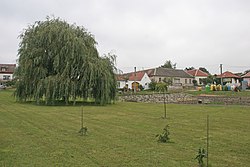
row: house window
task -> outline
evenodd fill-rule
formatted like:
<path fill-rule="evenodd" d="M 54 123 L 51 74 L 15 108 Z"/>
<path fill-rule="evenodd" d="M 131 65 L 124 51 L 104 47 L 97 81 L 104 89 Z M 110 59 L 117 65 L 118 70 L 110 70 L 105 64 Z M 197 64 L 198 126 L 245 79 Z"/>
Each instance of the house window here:
<path fill-rule="evenodd" d="M 185 84 L 187 84 L 187 79 L 185 79 Z"/>
<path fill-rule="evenodd" d="M 7 71 L 6 67 L 1 67 L 1 71 L 3 72 Z"/>
<path fill-rule="evenodd" d="M 189 78 L 189 84 L 193 83 L 192 82 L 191 78 L 190 80 Z"/>
<path fill-rule="evenodd" d="M 161 82 L 161 78 L 159 78 L 159 82 Z"/>
<path fill-rule="evenodd" d="M 178 78 L 174 78 L 174 83 L 180 83 L 180 79 Z"/>
<path fill-rule="evenodd" d="M 10 80 L 10 76 L 8 75 L 4 75 L 3 78 L 3 80 Z"/>

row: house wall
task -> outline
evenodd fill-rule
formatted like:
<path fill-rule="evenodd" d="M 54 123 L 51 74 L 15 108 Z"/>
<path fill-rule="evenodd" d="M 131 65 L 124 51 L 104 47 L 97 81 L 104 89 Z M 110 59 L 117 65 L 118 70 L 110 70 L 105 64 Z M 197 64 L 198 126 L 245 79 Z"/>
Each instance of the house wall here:
<path fill-rule="evenodd" d="M 192 78 L 187 78 L 173 77 L 172 80 L 173 85 L 186 86 L 193 86 L 192 80 L 194 79 Z M 163 76 L 154 76 L 150 79 L 152 79 L 156 82 L 160 82 L 164 80 L 164 78 L 167 78 Z"/>
<path fill-rule="evenodd" d="M 247 81 L 248 82 L 248 86 L 250 86 L 250 78 L 243 78 L 243 81 Z"/>
<path fill-rule="evenodd" d="M 147 74 L 145 73 L 141 80 L 142 81 L 135 81 L 138 83 L 143 86 L 144 89 L 149 89 L 149 83 L 151 83 L 151 81 Z M 117 81 L 117 88 L 120 88 L 121 89 L 125 87 L 127 83 L 128 86 L 128 89 L 133 89 L 132 86 L 132 82 L 133 84 L 134 80 L 128 80 L 127 82 L 125 81 Z"/>
<path fill-rule="evenodd" d="M 193 79 L 194 78 L 180 78 L 180 80 L 182 84 L 182 86 L 193 86 L 193 81 L 192 83 Z"/>
<path fill-rule="evenodd" d="M 1 85 L 5 82 L 9 81 L 13 79 L 13 74 L 9 74 L 3 73 L 5 74 L 1 73 L 0 74 L 0 83 Z"/>
<path fill-rule="evenodd" d="M 239 79 L 231 78 L 223 78 L 223 82 L 226 83 L 224 82 L 228 83 L 235 84 L 237 83 L 238 84 L 239 83 Z"/>
<path fill-rule="evenodd" d="M 125 81 L 117 81 L 117 88 L 120 89 L 124 88 L 126 86 L 127 82 Z"/>
<path fill-rule="evenodd" d="M 142 79 L 139 83 L 142 85 L 145 90 L 149 89 L 149 85 L 151 82 L 151 81 L 148 75 L 145 73 Z"/>

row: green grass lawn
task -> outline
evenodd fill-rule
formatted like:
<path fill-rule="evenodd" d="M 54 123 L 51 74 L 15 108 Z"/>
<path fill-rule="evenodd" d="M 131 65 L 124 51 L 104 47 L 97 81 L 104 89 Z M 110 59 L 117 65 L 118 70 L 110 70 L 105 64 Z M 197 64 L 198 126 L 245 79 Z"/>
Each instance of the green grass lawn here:
<path fill-rule="evenodd" d="M 194 159 L 200 147 L 206 147 L 206 119 L 207 113 L 209 113 L 210 123 L 210 139 L 209 156 L 210 164 L 214 167 L 241 167 L 250 166 L 249 162 L 250 152 L 250 108 L 243 106 L 218 106 L 196 105 L 167 105 L 167 113 L 169 118 L 166 120 L 161 118 L 163 115 L 163 105 L 159 104 L 127 103 L 117 103 L 113 105 L 103 106 L 84 106 L 84 125 L 88 127 L 88 132 L 87 136 L 82 136 L 78 133 L 80 126 L 81 106 L 37 106 L 32 104 L 16 103 L 11 95 L 11 90 L 0 91 L 0 166 L 87 166 L 94 167 L 107 166 L 111 167 L 130 166 L 154 166 L 158 167 L 162 166 L 173 167 L 197 167 L 197 163 Z M 170 136 L 171 142 L 166 144 L 157 142 L 155 135 L 161 133 L 166 124 L 170 125 Z"/>

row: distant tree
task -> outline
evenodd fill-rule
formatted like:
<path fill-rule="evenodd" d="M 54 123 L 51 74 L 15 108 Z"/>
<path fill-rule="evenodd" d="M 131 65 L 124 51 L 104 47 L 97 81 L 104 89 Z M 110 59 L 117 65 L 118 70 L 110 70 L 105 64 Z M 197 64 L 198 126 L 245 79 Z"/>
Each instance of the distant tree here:
<path fill-rule="evenodd" d="M 205 85 L 209 84 L 213 84 L 214 80 L 215 82 L 215 77 L 213 75 L 209 75 L 208 77 L 201 80 L 201 82 Z"/>
<path fill-rule="evenodd" d="M 20 36 L 21 41 L 19 45 L 18 56 L 19 54 L 18 65 L 15 75 L 17 79 L 15 96 L 18 101 L 35 100 L 38 102 L 45 100 L 46 104 L 53 104 L 58 100 L 63 100 L 67 105 L 69 102 L 69 98 L 73 100 L 75 105 L 77 96 L 86 99 L 90 97 L 94 99 L 96 103 L 103 104 L 109 103 L 115 99 L 116 85 L 115 72 L 115 55 L 110 54 L 100 57 L 96 48 L 97 43 L 94 38 L 85 28 L 74 25 L 76 24 L 71 25 L 64 21 L 58 18 L 48 18 L 44 21 L 38 21 L 28 27 Z"/>
<path fill-rule="evenodd" d="M 186 67 L 185 70 L 192 70 L 196 68 L 193 67 Z"/>
<path fill-rule="evenodd" d="M 249 72 L 250 72 L 250 69 L 247 70 L 243 73 L 246 74 Z"/>
<path fill-rule="evenodd" d="M 164 63 L 165 64 L 160 67 L 167 68 L 176 69 L 176 63 L 172 63 L 171 60 L 168 60 Z"/>
<path fill-rule="evenodd" d="M 208 70 L 207 69 L 203 67 L 199 67 L 199 71 L 200 70 L 208 74 L 210 74 Z"/>

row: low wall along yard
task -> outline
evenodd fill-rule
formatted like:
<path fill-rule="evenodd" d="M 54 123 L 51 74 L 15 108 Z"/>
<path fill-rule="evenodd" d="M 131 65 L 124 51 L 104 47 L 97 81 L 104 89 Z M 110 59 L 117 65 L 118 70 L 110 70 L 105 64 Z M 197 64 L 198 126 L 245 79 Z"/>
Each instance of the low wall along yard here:
<path fill-rule="evenodd" d="M 165 101 L 166 103 L 183 104 L 214 104 L 233 105 L 250 105 L 250 97 L 234 97 L 224 96 L 208 95 L 204 95 L 196 96 L 184 93 L 174 93 L 172 94 L 160 94 L 140 95 L 127 95 L 119 96 L 118 99 L 120 101 L 135 102 L 154 103 L 164 103 L 164 95 L 165 97 Z"/>

